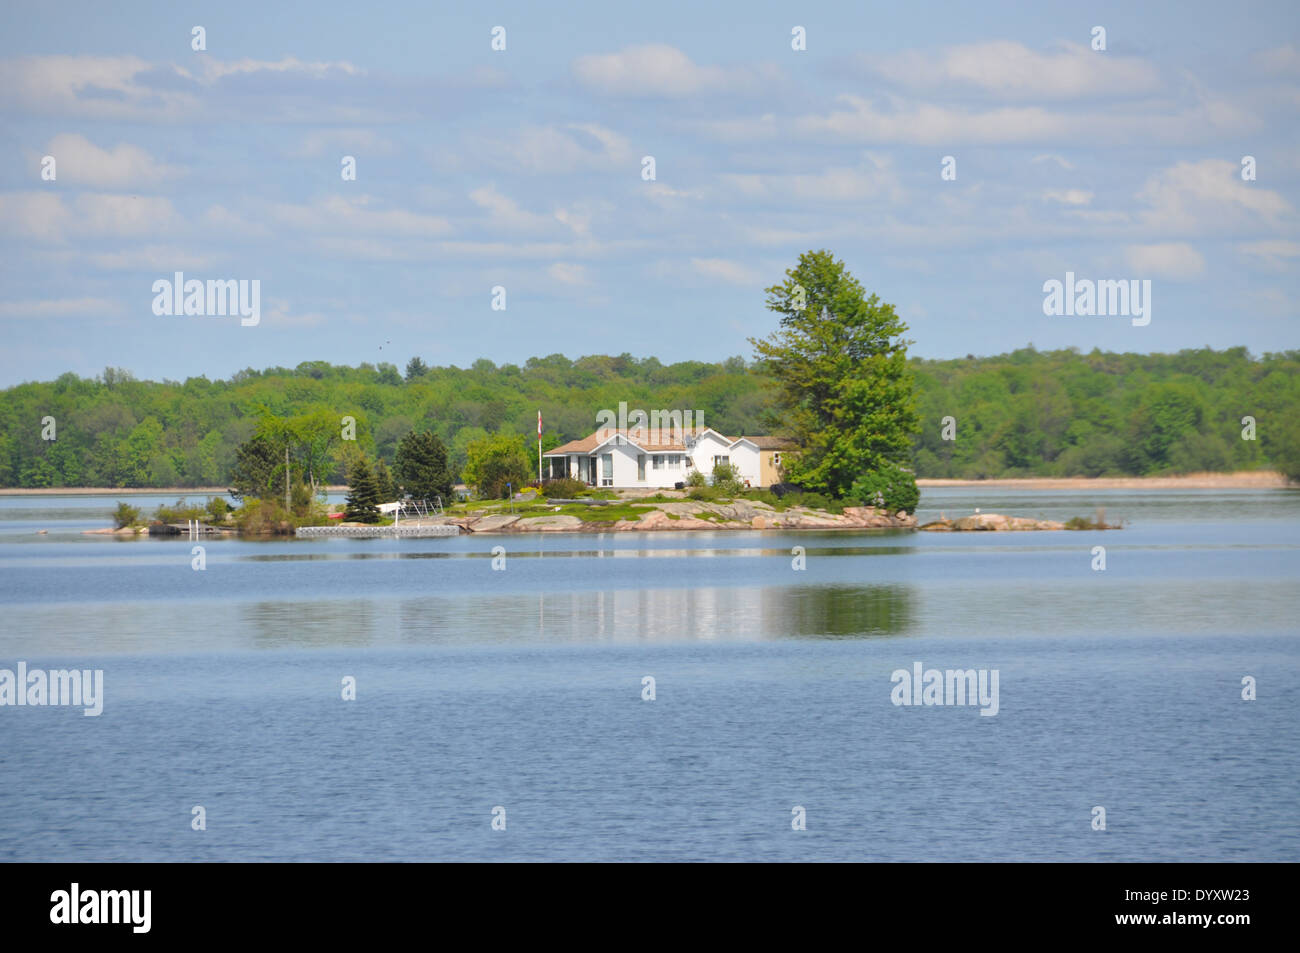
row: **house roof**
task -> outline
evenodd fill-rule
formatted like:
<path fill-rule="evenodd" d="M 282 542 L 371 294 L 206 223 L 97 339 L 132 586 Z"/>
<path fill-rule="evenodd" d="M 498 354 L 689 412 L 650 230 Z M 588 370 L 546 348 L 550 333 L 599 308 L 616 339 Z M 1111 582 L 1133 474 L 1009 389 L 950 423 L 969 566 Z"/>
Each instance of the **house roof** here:
<path fill-rule="evenodd" d="M 631 444 L 647 452 L 655 453 L 674 452 L 685 452 L 687 448 L 681 441 L 655 442 L 640 437 L 634 438 L 628 434 L 638 428 L 608 429 L 599 430 L 584 438 L 566 443 L 547 452 L 543 456 L 561 456 L 569 454 L 591 454 L 615 436 L 621 436 Z M 709 428 L 685 432 L 688 436 L 699 437 L 712 432 L 732 446 L 742 439 L 752 443 L 762 449 L 786 449 L 795 447 L 793 443 L 782 438 L 766 436 L 732 437 L 723 435 Z M 679 430 L 673 434 L 683 433 Z"/>
<path fill-rule="evenodd" d="M 743 438 L 752 442 L 761 450 L 785 450 L 794 449 L 798 446 L 794 441 L 787 438 L 767 435 L 760 436 L 751 436 Z"/>

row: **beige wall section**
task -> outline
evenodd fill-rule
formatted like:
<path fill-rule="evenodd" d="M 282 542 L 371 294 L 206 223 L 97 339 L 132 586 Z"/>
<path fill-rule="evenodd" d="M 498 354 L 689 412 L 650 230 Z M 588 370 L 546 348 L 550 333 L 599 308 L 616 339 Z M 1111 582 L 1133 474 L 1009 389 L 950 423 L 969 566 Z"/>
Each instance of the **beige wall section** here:
<path fill-rule="evenodd" d="M 775 483 L 781 482 L 781 477 L 777 463 L 780 457 L 781 451 L 761 450 L 760 455 L 760 486 L 765 487 L 770 486 Z"/>

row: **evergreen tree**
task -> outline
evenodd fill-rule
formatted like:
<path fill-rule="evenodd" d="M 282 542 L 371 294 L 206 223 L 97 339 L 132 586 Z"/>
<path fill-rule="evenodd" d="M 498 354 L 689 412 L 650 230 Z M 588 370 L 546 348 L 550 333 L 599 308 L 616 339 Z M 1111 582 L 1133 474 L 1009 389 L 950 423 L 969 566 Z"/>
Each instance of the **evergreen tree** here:
<path fill-rule="evenodd" d="M 428 374 L 429 368 L 418 355 L 411 358 L 406 367 L 405 378 L 408 383 L 411 382 Z"/>
<path fill-rule="evenodd" d="M 851 494 L 854 484 L 868 474 L 908 463 L 912 436 L 919 424 L 903 335 L 908 328 L 877 295 L 866 296 L 863 287 L 830 252 L 822 250 L 803 253 L 782 284 L 766 288 L 768 309 L 781 315 L 779 330 L 765 340 L 750 339 L 767 372 L 778 386 L 778 424 L 802 449 L 784 461 L 788 479 L 809 489 L 843 498 Z"/>
<path fill-rule="evenodd" d="M 238 501 L 245 497 L 272 498 L 283 493 L 283 454 L 271 440 L 261 436 L 257 436 L 237 447 L 234 468 L 231 477 L 230 495 Z"/>
<path fill-rule="evenodd" d="M 379 495 L 379 502 L 394 502 L 397 497 L 397 489 L 391 471 L 382 459 L 377 459 L 374 468 L 374 475 Z"/>
<path fill-rule="evenodd" d="M 346 499 L 345 519 L 352 522 L 377 523 L 380 517 L 378 506 L 380 499 L 380 489 L 374 473 L 366 460 L 363 456 L 356 461 L 349 476 L 349 492 Z"/>
<path fill-rule="evenodd" d="M 446 448 L 436 434 L 426 431 L 409 433 L 399 442 L 394 465 L 394 472 L 405 493 L 415 499 L 431 500 L 435 497 L 441 497 L 444 503 L 451 501 L 453 482 L 448 466 Z"/>

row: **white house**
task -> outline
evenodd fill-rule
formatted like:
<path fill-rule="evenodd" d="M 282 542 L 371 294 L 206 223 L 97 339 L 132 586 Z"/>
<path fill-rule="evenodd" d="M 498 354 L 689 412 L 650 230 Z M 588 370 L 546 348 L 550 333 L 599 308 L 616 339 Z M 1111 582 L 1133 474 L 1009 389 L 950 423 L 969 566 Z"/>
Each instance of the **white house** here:
<path fill-rule="evenodd" d="M 793 448 L 789 441 L 767 436 L 729 438 L 710 428 L 675 433 L 652 442 L 646 430 L 630 429 L 601 429 L 586 438 L 565 444 L 544 454 L 544 478 L 572 477 L 595 487 L 624 488 L 667 488 L 686 482 L 692 472 L 699 469 L 709 478 L 718 463 L 729 463 L 738 469 L 742 481 L 753 487 L 764 487 L 780 481 L 780 454 Z"/>

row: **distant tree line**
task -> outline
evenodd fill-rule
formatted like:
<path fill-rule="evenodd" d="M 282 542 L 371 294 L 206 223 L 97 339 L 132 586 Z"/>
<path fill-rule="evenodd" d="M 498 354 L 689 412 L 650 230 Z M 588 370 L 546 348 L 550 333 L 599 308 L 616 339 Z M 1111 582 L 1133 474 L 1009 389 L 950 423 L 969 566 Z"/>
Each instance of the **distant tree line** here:
<path fill-rule="evenodd" d="M 235 487 L 282 499 L 286 489 L 344 483 L 357 459 L 391 470 L 396 485 L 448 486 L 465 475 L 471 445 L 479 444 L 483 481 L 505 482 L 504 474 L 536 473 L 535 413 L 544 413 L 546 449 L 592 432 L 597 410 L 628 406 L 701 410 L 706 424 L 728 435 L 764 433 L 783 391 L 767 364 L 736 357 L 717 363 L 690 361 L 666 365 L 653 358 L 590 356 L 574 360 L 555 354 L 518 365 L 479 360 L 468 368 L 429 366 L 415 357 L 402 374 L 393 364 L 337 366 L 322 362 L 239 372 L 228 380 L 142 381 L 115 367 L 92 379 L 72 375 L 6 388 L 0 397 L 0 486 Z M 1254 357 L 1243 348 L 1150 354 L 1034 350 L 1031 346 L 1006 355 L 948 360 L 908 359 L 920 431 L 909 437 L 911 466 L 919 477 L 960 477 L 1144 475 L 1276 467 L 1300 479 L 1300 350 Z M 884 369 L 863 367 L 863 390 L 845 392 L 844 399 L 867 400 Z M 403 439 L 419 437 L 406 456 L 423 461 L 401 479 L 395 471 Z M 1256 440 L 1242 439 L 1243 417 L 1252 417 Z M 446 461 L 440 465 L 430 439 L 436 438 Z"/>

